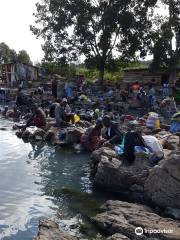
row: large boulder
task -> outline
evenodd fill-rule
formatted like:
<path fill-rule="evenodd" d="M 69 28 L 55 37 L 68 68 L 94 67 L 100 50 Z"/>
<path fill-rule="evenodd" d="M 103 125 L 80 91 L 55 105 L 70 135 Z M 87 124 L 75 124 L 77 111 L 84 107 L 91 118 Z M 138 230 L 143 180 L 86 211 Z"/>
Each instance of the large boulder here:
<path fill-rule="evenodd" d="M 177 150 L 179 147 L 179 136 L 177 136 L 168 132 L 164 131 L 163 131 L 159 132 L 159 133 L 155 135 L 161 143 L 164 149 L 173 150 Z"/>
<path fill-rule="evenodd" d="M 152 167 L 148 159 L 144 158 L 144 159 L 140 158 L 136 159 L 133 165 L 129 166 L 127 166 L 123 165 L 121 160 L 119 160 L 117 155 L 115 151 L 107 148 L 101 148 L 93 153 L 91 159 L 92 157 L 92 163 L 91 165 L 92 171 L 94 178 L 94 184 L 97 186 L 110 189 L 111 191 L 122 190 L 131 190 L 131 188 L 135 189 L 141 189 L 143 192 L 143 187 L 144 183 L 147 178 Z"/>
<path fill-rule="evenodd" d="M 32 141 L 43 141 L 44 135 L 45 135 L 45 131 L 43 129 L 32 126 L 32 127 L 25 128 L 27 129 L 23 131 L 19 131 L 15 134 L 19 137 L 22 138 L 25 142 Z"/>
<path fill-rule="evenodd" d="M 73 127 L 75 128 L 71 127 L 73 128 L 69 128 L 67 129 L 66 138 L 66 143 L 69 144 L 79 143 L 81 139 L 82 134 L 84 134 L 86 130 L 85 128 L 79 127 Z"/>
<path fill-rule="evenodd" d="M 44 219 L 46 220 L 40 220 L 39 225 L 39 231 L 37 237 L 36 237 L 32 240 L 78 240 L 74 237 L 70 236 L 69 235 L 65 233 L 60 230 L 59 229 L 58 224 L 50 220 Z"/>
<path fill-rule="evenodd" d="M 58 135 L 59 131 L 60 133 L 60 129 L 56 127 L 52 127 L 47 131 L 46 132 L 44 136 L 45 143 L 46 142 L 51 144 L 55 144 L 58 140 L 59 142 Z"/>
<path fill-rule="evenodd" d="M 43 129 L 39 128 L 35 130 L 32 136 L 32 139 L 35 141 L 43 141 L 44 139 L 45 133 L 46 133 Z"/>
<path fill-rule="evenodd" d="M 103 147 L 93 152 L 91 156 L 91 171 L 94 176 L 97 172 L 99 163 L 102 161 L 103 157 L 107 157 L 110 160 L 114 159 L 112 158 L 116 158 L 118 157 L 115 151 L 111 149 L 106 147 Z M 120 165 L 120 162 L 119 163 Z"/>
<path fill-rule="evenodd" d="M 22 139 L 25 141 L 29 141 L 29 140 L 32 136 L 31 132 L 26 129 L 22 134 Z"/>
<path fill-rule="evenodd" d="M 180 222 L 172 220 L 173 219 L 163 218 L 156 214 L 149 208 L 141 205 L 118 201 L 107 201 L 101 208 L 101 213 L 96 216 L 93 220 L 96 225 L 102 230 L 108 234 L 113 235 L 110 239 L 118 239 L 118 240 L 122 239 L 133 240 L 159 239 L 180 240 Z"/>
<path fill-rule="evenodd" d="M 180 210 L 180 150 L 172 152 L 171 153 L 165 160 L 161 161 L 159 165 L 153 168 L 149 176 L 145 181 L 144 190 L 146 198 L 149 199 L 157 205 L 162 207 L 166 207 L 179 208 Z"/>

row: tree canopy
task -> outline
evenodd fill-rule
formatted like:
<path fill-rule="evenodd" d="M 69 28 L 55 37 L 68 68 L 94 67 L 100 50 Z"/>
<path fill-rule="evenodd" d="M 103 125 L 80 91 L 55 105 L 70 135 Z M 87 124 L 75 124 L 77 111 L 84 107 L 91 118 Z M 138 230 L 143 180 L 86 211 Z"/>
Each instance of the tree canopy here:
<path fill-rule="evenodd" d="M 2 42 L 1 44 L 0 42 L 0 64 L 12 62 L 14 63 L 17 62 L 23 63 L 30 64 L 32 63 L 30 57 L 26 51 L 24 50 L 22 50 L 17 53 L 14 49 L 10 49 L 10 48 L 6 43 Z"/>
<path fill-rule="evenodd" d="M 32 64 L 29 54 L 26 52 L 28 51 L 22 50 L 20 51 L 19 52 L 17 56 L 18 63 L 19 62 L 27 64 Z"/>
<path fill-rule="evenodd" d="M 151 43 L 151 40 L 149 36 L 152 25 L 151 17 L 153 13 L 153 9 L 158 0 L 60 0 L 41 0 L 41 2 L 36 4 L 37 10 L 35 14 L 36 20 L 36 26 L 31 26 L 31 29 L 37 37 L 43 37 L 45 41 L 43 48 L 45 55 L 45 59 L 49 61 L 59 60 L 60 59 L 64 61 L 75 60 L 80 56 L 85 56 L 88 63 L 92 63 L 95 67 L 99 69 L 100 75 L 99 73 L 100 80 L 103 80 L 104 72 L 107 63 L 113 59 L 114 55 L 127 57 L 129 59 L 134 59 L 138 56 L 145 57 Z"/>
<path fill-rule="evenodd" d="M 152 39 L 154 44 L 152 50 L 152 52 L 154 56 L 153 61 L 151 66 L 153 70 L 156 70 L 162 67 L 164 67 L 168 68 L 171 73 L 175 72 L 180 56 L 180 51 L 179 53 L 180 48 L 178 46 L 178 39 L 180 36 L 180 1 L 178 0 L 161 0 L 161 2 L 167 9 L 167 16 L 159 18 L 159 21 L 153 34 L 152 35 Z"/>
<path fill-rule="evenodd" d="M 15 50 L 9 48 L 9 47 L 6 43 L 2 42 L 1 44 L 0 42 L 0 63 L 15 62 L 17 58 L 17 54 L 16 54 Z"/>

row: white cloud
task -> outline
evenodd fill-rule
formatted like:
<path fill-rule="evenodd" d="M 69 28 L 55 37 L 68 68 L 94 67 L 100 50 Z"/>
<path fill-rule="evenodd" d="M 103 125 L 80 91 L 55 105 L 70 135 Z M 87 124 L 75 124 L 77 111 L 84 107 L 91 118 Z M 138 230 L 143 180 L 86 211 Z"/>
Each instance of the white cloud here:
<path fill-rule="evenodd" d="M 34 17 L 32 16 L 33 12 L 35 12 L 36 9 L 35 4 L 38 0 L 0 0 L 0 42 L 4 42 L 8 44 L 10 48 L 12 48 L 16 50 L 17 51 L 24 49 L 28 52 L 30 56 L 33 61 L 40 61 L 43 57 L 43 52 L 41 48 L 41 45 L 42 41 L 35 38 L 35 36 L 31 33 L 30 28 L 29 26 L 34 23 Z"/>

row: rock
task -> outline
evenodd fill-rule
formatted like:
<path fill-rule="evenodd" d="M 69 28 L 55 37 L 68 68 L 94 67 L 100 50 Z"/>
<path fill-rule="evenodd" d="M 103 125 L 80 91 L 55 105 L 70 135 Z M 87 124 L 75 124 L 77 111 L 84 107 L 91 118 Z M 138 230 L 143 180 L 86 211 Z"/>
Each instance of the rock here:
<path fill-rule="evenodd" d="M 129 239 L 133 240 L 160 239 L 179 240 L 180 232 L 180 222 L 171 220 L 173 219 L 163 218 L 156 214 L 149 208 L 141 205 L 118 201 L 108 201 L 101 208 L 102 212 L 96 216 L 93 220 L 96 225 L 102 230 L 106 232 L 106 233 L 110 235 L 115 235 L 109 239 Z M 161 230 L 161 233 L 153 233 L 149 234 L 147 230 Z M 136 228 L 141 228 L 142 234 L 138 236 L 135 231 L 139 230 Z M 117 233 L 118 234 L 123 234 L 119 236 L 121 238 L 112 238 L 114 237 L 118 237 Z"/>
<path fill-rule="evenodd" d="M 24 141 L 28 141 L 30 137 L 30 135 L 33 135 L 29 132 L 31 131 L 25 130 L 22 134 L 22 138 Z"/>
<path fill-rule="evenodd" d="M 67 234 L 66 234 L 60 230 L 59 229 L 58 224 L 50 220 L 40 220 L 39 225 L 39 231 L 37 237 L 36 237 L 32 240 L 78 240 L 74 237 L 70 236 Z"/>
<path fill-rule="evenodd" d="M 159 165 L 153 168 L 148 178 L 146 179 L 144 187 L 145 197 L 149 200 L 150 200 L 157 205 L 161 207 L 169 207 L 176 208 L 180 209 L 180 150 L 172 152 L 171 153 L 165 160 L 161 161 Z"/>
<path fill-rule="evenodd" d="M 112 236 L 107 239 L 109 240 L 131 240 L 129 238 L 121 234 L 116 234 L 112 235 Z"/>
<path fill-rule="evenodd" d="M 172 150 L 164 149 L 163 148 L 164 156 L 165 160 L 171 153 L 172 155 Z"/>
<path fill-rule="evenodd" d="M 0 127 L 0 131 L 6 131 L 8 129 L 3 127 L 1 129 Z"/>
<path fill-rule="evenodd" d="M 164 214 L 169 217 L 177 220 L 180 220 L 180 209 L 177 209 L 168 207 L 168 208 L 165 209 Z"/>
<path fill-rule="evenodd" d="M 93 175 L 96 174 L 98 166 L 98 165 L 101 161 L 102 160 L 101 156 L 104 156 L 108 158 L 109 159 L 116 158 L 118 157 L 115 151 L 106 147 L 102 147 L 104 148 L 101 148 L 93 152 L 91 156 L 92 161 L 91 164 L 91 171 Z"/>
<path fill-rule="evenodd" d="M 171 136 L 170 138 L 166 139 L 162 142 L 162 145 L 164 149 L 173 150 L 174 150 L 178 149 L 179 145 L 178 147 L 179 141 L 179 137 L 177 136 Z"/>
<path fill-rule="evenodd" d="M 39 128 L 36 130 L 35 131 L 33 134 L 32 138 L 36 141 L 42 141 L 44 139 L 45 131 L 42 129 Z"/>
<path fill-rule="evenodd" d="M 16 135 L 18 138 L 22 138 L 22 133 L 23 135 L 22 131 L 18 131 L 17 130 Z"/>
<path fill-rule="evenodd" d="M 179 137 L 175 135 L 171 134 L 170 133 L 165 131 L 163 131 L 159 132 L 159 133 L 155 135 L 161 143 L 164 149 L 173 150 L 177 150 L 179 147 Z"/>
<path fill-rule="evenodd" d="M 79 143 L 81 139 L 82 134 L 84 134 L 86 129 L 85 128 L 77 127 L 75 128 L 68 128 L 67 130 L 66 139 L 66 143 L 69 144 Z"/>
<path fill-rule="evenodd" d="M 17 125 L 15 125 L 17 124 L 13 125 L 12 129 L 14 130 L 18 130 L 19 129 Z"/>
<path fill-rule="evenodd" d="M 133 185 L 132 185 L 130 189 L 132 192 L 136 192 L 143 193 L 144 190 L 143 186 L 142 186 L 135 184 Z"/>
<path fill-rule="evenodd" d="M 49 130 L 46 134 L 45 132 L 44 138 L 45 142 L 53 144 L 56 140 L 56 134 L 53 130 Z"/>
<path fill-rule="evenodd" d="M 129 166 L 125 166 L 121 164 L 123 163 L 118 159 L 115 151 L 107 148 L 103 148 L 96 151 L 92 154 L 92 165 L 91 163 L 92 172 L 94 176 L 94 184 L 97 186 L 110 189 L 112 191 L 122 190 L 126 190 L 130 189 L 133 185 L 136 186 L 136 190 L 138 187 L 138 191 L 142 191 L 144 183 L 147 178 L 152 167 L 151 168 L 150 162 L 146 159 L 136 159 L 133 165 Z"/>

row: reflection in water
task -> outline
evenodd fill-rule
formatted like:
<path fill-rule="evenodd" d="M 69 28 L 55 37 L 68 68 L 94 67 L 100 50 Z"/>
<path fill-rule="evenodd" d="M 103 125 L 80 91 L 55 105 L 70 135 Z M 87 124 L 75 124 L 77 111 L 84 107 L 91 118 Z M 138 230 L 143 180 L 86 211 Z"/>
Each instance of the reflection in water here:
<path fill-rule="evenodd" d="M 61 226 L 73 233 L 77 233 L 77 229 L 72 230 L 68 226 L 77 221 L 82 221 L 83 217 L 93 214 L 99 205 L 103 202 L 104 198 L 101 194 L 97 194 L 93 191 L 89 175 L 89 157 L 84 154 L 75 154 L 71 151 L 63 151 L 63 149 L 56 148 L 41 144 L 36 145 L 26 144 L 16 137 L 11 130 L 11 123 L 0 120 L 0 127 L 6 127 L 6 131 L 0 131 L 0 239 L 8 239 L 12 240 L 27 239 L 31 239 L 37 232 L 38 220 L 42 217 L 49 217 L 58 220 Z"/>

